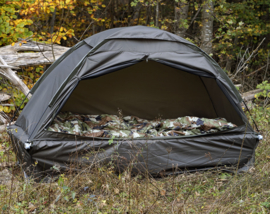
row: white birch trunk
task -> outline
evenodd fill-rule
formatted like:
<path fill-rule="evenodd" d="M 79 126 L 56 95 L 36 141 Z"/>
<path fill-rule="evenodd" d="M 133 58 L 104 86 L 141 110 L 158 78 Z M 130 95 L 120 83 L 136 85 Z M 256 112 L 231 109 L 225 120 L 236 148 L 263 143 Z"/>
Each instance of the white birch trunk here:
<path fill-rule="evenodd" d="M 212 48 L 213 30 L 213 15 L 214 4 L 214 0 L 205 0 L 203 4 L 202 13 L 202 20 L 201 39 L 201 49 L 202 49 L 208 54 L 212 53 Z"/>

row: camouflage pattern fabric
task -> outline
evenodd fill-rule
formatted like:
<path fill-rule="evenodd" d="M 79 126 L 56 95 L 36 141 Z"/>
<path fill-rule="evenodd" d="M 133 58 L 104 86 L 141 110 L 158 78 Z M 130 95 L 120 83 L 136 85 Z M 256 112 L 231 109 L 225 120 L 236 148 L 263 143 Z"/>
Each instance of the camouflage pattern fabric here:
<path fill-rule="evenodd" d="M 148 138 L 155 137 L 178 136 L 200 135 L 201 134 L 213 133 L 237 127 L 223 118 L 211 119 L 194 117 L 188 116 L 175 119 L 146 120 L 133 116 L 128 116 L 121 118 L 115 115 L 101 114 L 103 115 L 84 115 L 74 114 L 70 112 L 60 112 L 56 117 L 51 125 L 48 129 L 48 131 L 60 132 L 82 136 L 93 137 L 102 137 L 111 138 L 114 136 L 118 138 Z"/>

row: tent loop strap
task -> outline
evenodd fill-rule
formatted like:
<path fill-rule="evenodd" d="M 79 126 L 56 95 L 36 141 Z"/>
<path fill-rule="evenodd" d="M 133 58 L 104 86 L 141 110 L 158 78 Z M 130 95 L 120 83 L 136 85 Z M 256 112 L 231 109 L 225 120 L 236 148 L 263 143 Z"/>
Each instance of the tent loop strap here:
<path fill-rule="evenodd" d="M 253 117 L 249 109 L 244 100 L 243 101 L 243 102 L 250 115 L 253 122 L 255 126 L 257 131 L 260 132 L 254 119 L 253 118 Z"/>
<path fill-rule="evenodd" d="M 29 91 L 20 105 L 19 108 L 16 108 L 16 110 L 14 114 L 12 119 L 11 120 L 9 124 L 10 126 L 10 123 L 14 121 L 15 117 L 17 114 L 19 110 L 18 109 L 20 109 L 22 105 L 30 93 L 30 91 Z"/>

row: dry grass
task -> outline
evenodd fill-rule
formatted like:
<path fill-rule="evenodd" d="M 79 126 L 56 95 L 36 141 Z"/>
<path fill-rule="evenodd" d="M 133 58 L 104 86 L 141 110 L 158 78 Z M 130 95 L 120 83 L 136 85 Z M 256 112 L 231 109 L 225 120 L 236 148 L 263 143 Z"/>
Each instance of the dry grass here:
<path fill-rule="evenodd" d="M 197 173 L 187 173 L 179 175 L 175 175 L 158 178 L 154 178 L 149 175 L 141 175 L 131 176 L 128 169 L 120 174 L 115 172 L 114 166 L 110 164 L 106 166 L 95 164 L 75 173 L 70 171 L 60 175 L 54 182 L 51 178 L 49 183 L 37 183 L 32 180 L 26 181 L 19 167 L 10 167 L 2 163 L 14 162 L 15 158 L 9 146 L 9 140 L 7 136 L 3 136 L 2 139 L 0 158 L 2 170 L 7 169 L 11 172 L 10 176 L 5 183 L 0 183 L 0 208 L 2 213 L 270 213 L 270 150 L 269 127 L 264 127 L 264 140 L 260 143 L 256 151 L 256 161 L 255 166 L 249 173 L 237 174 L 230 174 L 219 171 L 209 171 Z"/>

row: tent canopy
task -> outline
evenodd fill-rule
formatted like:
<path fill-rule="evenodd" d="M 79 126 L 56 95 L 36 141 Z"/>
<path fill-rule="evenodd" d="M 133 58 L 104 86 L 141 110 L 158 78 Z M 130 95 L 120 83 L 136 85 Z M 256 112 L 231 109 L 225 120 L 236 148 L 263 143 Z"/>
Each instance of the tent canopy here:
<path fill-rule="evenodd" d="M 74 47 L 66 54 L 59 59 L 49 68 L 31 91 L 33 96 L 16 122 L 17 125 L 24 128 L 29 135 L 30 141 L 42 132 L 52 119 L 52 118 L 70 95 L 79 83 L 78 89 L 82 87 L 81 81 L 95 75 L 101 75 L 106 73 L 115 66 L 117 70 L 148 59 L 148 63 L 143 64 L 150 66 L 152 71 L 156 69 L 159 74 L 163 72 L 166 77 L 166 71 L 172 72 L 173 68 L 167 68 L 164 70 L 154 68 L 156 64 L 149 61 L 171 63 L 175 66 L 180 66 L 184 67 L 186 71 L 219 81 L 221 86 L 226 92 L 231 100 L 237 106 L 238 117 L 231 116 L 236 124 L 240 124 L 239 115 L 246 124 L 246 118 L 239 107 L 241 101 L 241 97 L 234 86 L 231 81 L 215 61 L 197 47 L 189 42 L 171 33 L 148 27 L 136 26 L 137 27 L 120 28 L 109 30 L 95 35 L 83 41 Z M 193 89 L 185 93 L 185 97 L 189 97 L 194 101 L 197 98 L 203 99 L 198 94 L 204 92 L 205 98 L 203 107 L 199 115 L 214 117 L 214 111 L 223 111 L 218 109 L 212 110 L 219 102 L 210 99 L 210 93 L 217 93 L 212 90 L 206 90 L 212 82 L 201 77 L 194 77 L 192 80 L 191 75 L 188 81 L 184 81 L 186 85 L 189 82 Z M 157 114 L 167 115 L 168 107 L 159 112 L 156 110 L 150 115 L 146 116 L 151 106 L 146 105 L 146 107 L 141 114 L 147 118 L 152 117 Z M 192 106 L 191 101 L 186 100 L 186 109 L 190 107 L 190 110 L 183 110 L 183 106 L 180 114 L 189 113 L 197 114 L 198 110 L 192 110 Z M 195 88 L 199 90 L 201 85 L 205 87 L 194 97 Z M 177 106 L 172 106 L 172 115 L 175 115 Z M 195 85 L 190 81 L 200 80 L 200 85 Z M 95 94 L 102 93 L 103 89 L 99 87 Z M 188 75 L 181 72 L 175 72 L 174 75 Z M 173 89 L 184 89 L 181 85 Z M 119 108 L 123 108 L 125 104 L 121 102 Z M 145 77 L 141 77 L 141 81 L 149 74 L 145 73 Z M 231 111 L 224 111 L 230 116 Z M 215 113 L 218 115 L 226 116 L 226 114 Z M 139 109 L 130 112 L 138 113 Z M 227 107 L 220 105 L 220 109 Z M 206 91 L 209 97 L 206 100 Z M 205 110 L 205 115 L 201 112 Z M 152 80 L 150 84 L 154 84 Z M 209 104 L 210 100 L 213 104 Z M 193 95 L 189 96 L 191 92 Z"/>
<path fill-rule="evenodd" d="M 117 28 L 105 31 L 85 39 L 73 47 L 57 60 L 43 75 L 31 91 L 33 95 L 14 125 L 10 127 L 10 134 L 14 137 L 13 142 L 17 147 L 19 154 L 24 154 L 20 159 L 26 159 L 30 164 L 33 159 L 38 161 L 46 168 L 56 163 L 64 165 L 68 159 L 68 155 L 78 149 L 83 152 L 90 144 L 105 148 L 105 152 L 108 156 L 112 154 L 112 147 L 128 159 L 129 144 L 124 143 L 116 147 L 108 144 L 108 139 L 95 139 L 75 138 L 69 134 L 53 133 L 46 130 L 59 111 L 68 111 L 85 114 L 117 114 L 118 109 L 122 110 L 124 115 L 132 115 L 147 119 L 155 119 L 156 117 L 173 118 L 184 116 L 193 116 L 211 118 L 222 117 L 237 125 L 237 128 L 206 136 L 187 137 L 183 138 L 151 139 L 155 146 L 155 150 L 150 150 L 153 154 L 144 154 L 152 160 L 147 164 L 155 172 L 170 169 L 171 164 L 176 164 L 180 167 L 211 167 L 222 164 L 233 164 L 237 162 L 241 150 L 241 163 L 246 163 L 253 157 L 256 146 L 258 142 L 257 135 L 253 130 L 241 108 L 241 97 L 236 88 L 226 74 L 213 59 L 192 43 L 171 33 L 153 28 L 138 26 L 133 27 Z M 167 146 L 175 150 L 174 158 L 168 159 L 165 153 Z M 204 159 L 204 155 L 209 152 L 216 156 L 210 161 Z M 139 145 L 149 144 L 148 140 L 141 139 L 134 142 Z M 21 145 L 31 142 L 31 151 L 26 151 Z M 81 140 L 79 145 L 74 146 L 74 141 Z M 244 138 L 245 142 L 242 149 L 240 149 Z M 188 156 L 186 151 L 192 151 Z M 12 132 L 13 128 L 19 132 Z M 165 164 L 156 166 L 157 163 Z"/>

